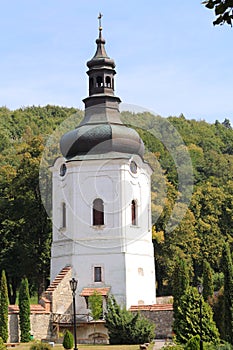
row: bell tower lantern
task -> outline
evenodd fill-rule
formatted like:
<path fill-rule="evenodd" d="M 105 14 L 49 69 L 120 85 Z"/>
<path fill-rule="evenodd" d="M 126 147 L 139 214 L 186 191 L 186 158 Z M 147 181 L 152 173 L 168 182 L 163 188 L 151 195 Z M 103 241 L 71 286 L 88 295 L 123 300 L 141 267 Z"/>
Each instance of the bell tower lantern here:
<path fill-rule="evenodd" d="M 96 40 L 97 48 L 96 52 L 94 56 L 91 60 L 86 63 L 89 69 L 87 73 L 89 76 L 89 96 L 97 94 L 103 94 L 114 95 L 114 76 L 116 73 L 114 69 L 115 65 L 114 60 L 110 59 L 107 54 L 105 48 L 105 41 L 102 35 L 102 29 L 101 22 L 102 14 L 99 14 L 99 36 Z"/>

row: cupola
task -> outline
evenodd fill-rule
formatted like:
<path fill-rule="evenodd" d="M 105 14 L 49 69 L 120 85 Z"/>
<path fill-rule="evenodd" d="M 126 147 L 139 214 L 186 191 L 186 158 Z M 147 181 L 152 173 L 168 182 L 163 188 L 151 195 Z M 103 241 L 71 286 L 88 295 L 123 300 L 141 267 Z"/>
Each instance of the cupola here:
<path fill-rule="evenodd" d="M 101 154 L 102 156 L 111 157 L 113 153 L 122 154 L 136 154 L 143 157 L 144 153 L 144 145 L 140 137 L 136 131 L 126 126 L 121 122 L 120 117 L 119 105 L 121 101 L 119 97 L 115 96 L 114 91 L 115 62 L 107 54 L 105 48 L 105 41 L 102 36 L 101 15 L 100 13 L 99 18 L 99 36 L 96 41 L 97 47 L 96 52 L 92 59 L 87 62 L 89 81 L 89 96 L 83 100 L 85 107 L 85 115 L 78 127 L 62 136 L 60 143 L 61 152 L 67 160 L 77 159 L 76 160 L 82 159 L 84 155 L 86 159 L 91 158 L 95 155 Z"/>

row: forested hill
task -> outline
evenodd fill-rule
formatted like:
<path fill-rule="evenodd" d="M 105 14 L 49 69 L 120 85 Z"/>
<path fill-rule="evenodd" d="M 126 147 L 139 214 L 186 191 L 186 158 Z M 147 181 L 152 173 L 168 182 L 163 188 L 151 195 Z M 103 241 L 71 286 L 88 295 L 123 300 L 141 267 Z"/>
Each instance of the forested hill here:
<path fill-rule="evenodd" d="M 152 197 L 153 227 L 158 293 L 171 293 L 172 276 L 175 259 L 179 256 L 186 260 L 194 283 L 201 274 L 203 261 L 208 260 L 215 272 L 215 284 L 219 287 L 221 283 L 220 264 L 223 241 L 227 240 L 232 244 L 233 232 L 233 130 L 228 120 L 208 124 L 204 121 L 186 120 L 184 116 L 163 118 L 146 113 L 138 114 L 122 112 L 122 122 L 137 129 L 147 148 L 146 157 L 155 170 L 152 179 Z M 59 125 L 68 120 L 66 127 L 77 125 L 84 114 L 78 109 L 53 106 L 39 107 L 34 106 L 11 111 L 4 107 L 0 108 L 0 161 L 1 165 L 0 182 L 0 268 L 6 271 L 10 286 L 11 302 L 14 303 L 17 289 L 21 279 L 25 274 L 29 280 L 31 291 L 36 290 L 41 293 L 48 283 L 51 236 L 51 225 L 40 199 L 39 182 L 39 171 L 41 156 L 48 138 Z M 180 156 L 179 149 L 190 155 L 194 180 L 186 186 L 193 191 L 189 201 L 185 186 L 180 187 L 180 179 L 176 164 L 181 164 L 183 176 L 189 172 L 186 156 L 177 162 L 175 158 Z M 177 204 L 181 212 L 188 202 L 188 208 L 181 222 L 177 222 L 174 230 L 166 230 L 173 208 Z"/>

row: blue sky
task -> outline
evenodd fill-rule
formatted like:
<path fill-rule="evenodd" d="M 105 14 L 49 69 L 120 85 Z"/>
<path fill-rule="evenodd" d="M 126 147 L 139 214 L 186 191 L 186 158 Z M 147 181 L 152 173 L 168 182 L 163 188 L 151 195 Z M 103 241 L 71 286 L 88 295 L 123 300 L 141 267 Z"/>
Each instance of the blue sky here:
<path fill-rule="evenodd" d="M 222 121 L 227 118 L 233 122 L 233 47 L 232 43 L 233 31 L 229 26 L 212 26 L 213 12 L 205 8 L 199 0 L 148 0 L 144 1 L 122 0 L 115 1 L 109 0 L 1 0 L 0 41 L 0 105 L 15 109 L 23 106 L 52 104 L 64 106 L 72 106 L 83 109 L 82 99 L 87 96 L 88 91 L 87 86 L 86 63 L 95 53 L 95 40 L 98 35 L 98 24 L 97 17 L 100 10 L 103 14 L 103 35 L 106 40 L 106 49 L 109 56 L 115 60 L 117 73 L 116 80 L 116 94 L 124 103 L 138 105 L 164 116 L 184 114 L 186 118 L 203 119 L 209 122 Z"/>

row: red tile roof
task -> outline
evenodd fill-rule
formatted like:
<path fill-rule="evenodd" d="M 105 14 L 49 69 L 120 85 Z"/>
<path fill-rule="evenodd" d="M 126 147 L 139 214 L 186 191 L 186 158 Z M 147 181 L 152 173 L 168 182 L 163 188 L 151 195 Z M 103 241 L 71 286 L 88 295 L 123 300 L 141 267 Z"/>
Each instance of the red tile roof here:
<path fill-rule="evenodd" d="M 35 305 L 30 305 L 30 312 L 33 313 L 49 313 L 49 312 L 45 310 L 45 309 L 42 305 L 38 304 L 33 304 Z M 8 308 L 8 312 L 11 313 L 19 313 L 19 306 L 17 305 L 9 305 Z"/>
<path fill-rule="evenodd" d="M 101 288 L 83 288 L 82 292 L 81 292 L 80 296 L 89 296 L 94 295 L 92 294 L 96 291 L 99 293 L 103 296 L 109 295 L 108 294 L 110 290 L 110 287 L 103 287 Z"/>
<path fill-rule="evenodd" d="M 134 305 L 130 307 L 130 311 L 172 311 L 173 309 L 173 305 L 171 304 L 155 304 L 151 305 Z"/>

